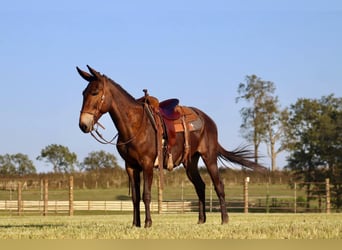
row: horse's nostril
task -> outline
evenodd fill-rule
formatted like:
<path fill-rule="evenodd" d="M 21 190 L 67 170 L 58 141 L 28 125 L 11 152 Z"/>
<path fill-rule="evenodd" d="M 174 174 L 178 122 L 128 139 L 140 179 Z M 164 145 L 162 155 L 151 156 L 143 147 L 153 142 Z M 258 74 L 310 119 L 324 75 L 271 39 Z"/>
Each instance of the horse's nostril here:
<path fill-rule="evenodd" d="M 82 123 L 80 123 L 79 126 L 81 130 L 85 133 L 87 133 L 88 132 L 88 128 L 86 124 Z"/>

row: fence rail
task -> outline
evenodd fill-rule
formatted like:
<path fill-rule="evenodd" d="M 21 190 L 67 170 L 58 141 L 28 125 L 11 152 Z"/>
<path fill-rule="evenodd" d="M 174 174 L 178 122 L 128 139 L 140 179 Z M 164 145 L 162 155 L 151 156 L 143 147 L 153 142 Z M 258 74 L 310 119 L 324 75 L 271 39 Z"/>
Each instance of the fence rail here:
<path fill-rule="evenodd" d="M 119 211 L 117 212 L 133 211 L 133 206 L 131 201 L 73 201 L 73 207 L 74 211 Z M 189 212 L 193 211 L 197 209 L 197 202 L 191 201 L 162 201 L 162 211 L 166 213 L 182 213 Z M 22 200 L 20 206 L 21 212 L 26 212 L 37 211 L 43 213 L 44 211 L 44 201 L 30 201 Z M 49 212 L 53 212 L 57 213 L 69 211 L 69 201 L 52 201 L 48 201 L 47 210 Z M 18 211 L 19 207 L 17 201 L 0 200 L 0 210 Z M 158 202 L 151 202 L 151 212 L 158 212 Z M 142 202 L 140 205 L 141 212 L 142 211 L 146 210 Z"/>
<path fill-rule="evenodd" d="M 290 197 L 271 197 L 269 204 L 264 197 L 253 197 L 248 203 L 248 212 L 262 212 L 266 213 L 271 212 L 289 212 L 293 213 L 308 212 L 325 212 L 325 209 L 312 208 L 308 210 L 304 203 L 297 202 L 295 206 L 294 200 Z M 131 201 L 73 201 L 73 211 L 115 211 L 120 212 L 133 211 L 133 206 Z M 49 200 L 46 206 L 46 208 L 43 200 L 38 201 L 22 200 L 20 207 L 20 213 L 25 213 L 36 212 L 47 215 L 52 213 L 66 213 L 70 212 L 70 205 L 69 201 Z M 198 212 L 198 200 L 185 201 L 163 201 L 161 209 L 162 213 L 179 213 Z M 0 211 L 6 211 L 12 213 L 17 213 L 19 210 L 18 201 L 12 200 L 0 200 Z M 234 199 L 227 201 L 227 206 L 228 212 L 243 212 L 245 208 L 245 202 L 241 199 Z M 218 201 L 206 201 L 206 207 L 208 212 L 218 212 L 220 208 Z M 160 212 L 158 201 L 151 201 L 151 212 Z M 141 212 L 145 210 L 144 204 L 141 201 L 140 208 Z"/>
<path fill-rule="evenodd" d="M 29 199 L 25 200 L 25 196 L 22 193 L 24 187 L 18 182 L 16 193 L 13 197 L 17 197 L 17 200 L 12 200 L 12 191 L 10 191 L 10 200 L 0 200 L 0 211 L 9 211 L 10 213 L 17 212 L 18 216 L 23 213 L 36 212 L 46 215 L 49 213 L 68 213 L 73 216 L 74 211 L 117 211 L 121 212 L 128 211 L 133 211 L 133 206 L 131 201 L 125 200 L 82 201 L 74 199 L 73 177 L 71 176 L 69 180 L 68 199 L 67 195 L 59 200 L 49 200 L 49 191 L 48 180 L 44 179 L 41 183 L 40 192 L 36 193 L 40 195 L 34 200 Z M 290 212 L 296 213 L 303 212 L 323 212 L 330 213 L 331 209 L 330 204 L 330 184 L 328 179 L 323 184 L 324 190 L 311 194 L 310 199 L 315 199 L 315 205 L 310 207 L 310 200 L 304 200 L 302 196 L 298 196 L 297 192 L 296 183 L 294 186 L 293 195 L 280 195 L 274 196 L 269 194 L 269 185 L 265 185 L 264 196 L 260 191 L 257 195 L 253 189 L 249 190 L 249 178 L 246 178 L 241 188 L 244 193 L 240 196 L 230 196 L 226 198 L 228 212 Z M 152 212 L 165 213 L 179 213 L 194 212 L 198 211 L 198 202 L 196 198 L 184 198 L 183 189 L 180 200 L 174 199 L 166 201 L 158 198 L 158 201 L 153 200 L 150 206 Z M 212 192 L 213 187 L 210 185 L 210 194 L 209 198 L 206 202 L 206 208 L 208 212 L 219 212 L 220 208 L 218 200 L 213 199 Z M 143 202 L 140 205 L 141 212 L 145 210 Z"/>

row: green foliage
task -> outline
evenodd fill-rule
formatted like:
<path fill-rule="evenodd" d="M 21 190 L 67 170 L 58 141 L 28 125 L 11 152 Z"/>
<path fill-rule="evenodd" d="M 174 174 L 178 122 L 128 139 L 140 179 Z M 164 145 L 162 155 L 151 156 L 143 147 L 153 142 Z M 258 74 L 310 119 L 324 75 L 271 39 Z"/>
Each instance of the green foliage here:
<path fill-rule="evenodd" d="M 54 144 L 52 144 L 48 146 L 41 150 L 41 154 L 36 158 L 39 160 L 44 160 L 47 162 L 52 164 L 54 172 L 59 173 L 67 173 L 74 172 L 75 170 L 75 166 L 77 163 L 77 156 L 76 154 L 69 151 L 68 147 L 67 147 L 60 145 Z"/>
<path fill-rule="evenodd" d="M 258 147 L 266 130 L 265 125 L 265 118 L 263 110 L 264 109 L 265 101 L 270 94 L 273 94 L 275 89 L 273 83 L 268 81 L 264 81 L 260 78 L 255 75 L 246 76 L 246 83 L 240 83 L 238 89 L 239 97 L 235 100 L 238 101 L 242 99 L 251 104 L 249 107 L 245 107 L 240 110 L 243 121 L 241 127 L 243 136 L 249 141 L 253 143 L 257 147 Z"/>
<path fill-rule="evenodd" d="M 337 177 L 341 175 L 342 163 L 342 98 L 336 98 L 332 95 L 327 97 L 323 97 L 319 100 L 315 99 L 299 99 L 295 104 L 291 106 L 290 116 L 288 130 L 288 147 L 290 151 L 289 164 L 289 168 L 299 173 L 307 173 L 305 176 L 305 181 L 312 181 L 315 177 L 314 170 L 328 170 L 330 177 Z M 337 175 L 333 174 L 338 171 Z"/>
<path fill-rule="evenodd" d="M 87 171 L 97 171 L 100 169 L 105 169 L 118 168 L 119 166 L 116 157 L 113 155 L 102 150 L 100 151 L 94 151 L 89 153 L 87 157 L 83 160 L 83 163 L 81 163 L 81 169 Z"/>
<path fill-rule="evenodd" d="M 11 175 L 11 176 L 15 175 L 24 176 L 22 175 L 32 174 L 36 173 L 36 169 L 32 162 L 27 155 L 19 153 L 12 155 L 8 154 L 2 155 L 0 155 L 0 175 Z"/>
<path fill-rule="evenodd" d="M 259 146 L 263 141 L 268 145 L 268 151 L 272 161 L 272 171 L 276 170 L 276 155 L 284 149 L 281 147 L 275 148 L 277 142 L 283 139 L 282 138 L 287 113 L 286 109 L 282 111 L 280 109 L 279 101 L 277 96 L 274 96 L 275 86 L 273 82 L 269 81 L 265 81 L 255 75 L 250 76 L 246 76 L 246 83 L 240 83 L 238 90 L 239 97 L 237 97 L 236 102 L 242 99 L 250 105 L 246 107 L 243 107 L 240 111 L 243 121 L 240 127 L 241 127 L 242 136 L 254 145 L 255 155 L 255 160 L 257 163 L 258 155 L 258 150 Z"/>
<path fill-rule="evenodd" d="M 342 98 L 336 98 L 332 95 L 328 96 L 324 96 L 320 99 L 309 99 L 303 98 L 298 100 L 295 104 L 291 106 L 287 134 L 288 139 L 287 146 L 290 152 L 288 159 L 288 169 L 292 170 L 295 174 L 296 178 L 308 182 L 316 181 L 321 182 L 325 178 L 329 178 L 334 187 L 333 193 L 334 195 L 334 204 L 338 207 L 342 207 L 342 192 L 340 187 L 342 182 Z"/>

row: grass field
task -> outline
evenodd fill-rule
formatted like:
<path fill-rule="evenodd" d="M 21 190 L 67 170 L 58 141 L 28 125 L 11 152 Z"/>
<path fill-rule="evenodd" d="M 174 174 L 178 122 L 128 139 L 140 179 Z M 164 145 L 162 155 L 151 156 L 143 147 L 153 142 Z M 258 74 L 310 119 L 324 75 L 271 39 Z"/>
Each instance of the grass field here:
<path fill-rule="evenodd" d="M 153 227 L 148 229 L 131 227 L 131 214 L 77 216 L 70 217 L 68 216 L 49 216 L 45 217 L 37 216 L 1 216 L 0 223 L 0 239 L 342 239 L 342 214 L 248 214 L 230 213 L 230 221 L 228 225 L 220 225 L 220 217 L 219 213 L 208 213 L 207 223 L 202 225 L 196 225 L 197 213 L 190 213 L 188 214 L 153 214 Z"/>

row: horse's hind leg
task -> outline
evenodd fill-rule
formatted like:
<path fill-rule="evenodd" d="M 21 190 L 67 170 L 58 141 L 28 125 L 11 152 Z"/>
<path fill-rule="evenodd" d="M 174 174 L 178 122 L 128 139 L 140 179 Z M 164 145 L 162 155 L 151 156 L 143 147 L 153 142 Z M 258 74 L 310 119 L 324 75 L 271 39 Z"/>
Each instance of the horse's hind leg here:
<path fill-rule="evenodd" d="M 206 166 L 215 188 L 216 193 L 219 199 L 220 204 L 221 216 L 221 220 L 222 224 L 227 224 L 229 219 L 226 207 L 225 198 L 224 185 L 219 175 L 219 171 L 218 169 L 216 157 L 211 159 L 207 159 L 207 158 L 202 156 L 202 158 Z"/>
<path fill-rule="evenodd" d="M 186 170 L 186 173 L 189 179 L 193 184 L 195 187 L 195 189 L 199 199 L 199 217 L 198 224 L 202 224 L 206 222 L 205 203 L 205 184 L 202 179 L 199 173 L 198 166 L 199 155 L 195 154 L 192 158 L 190 162 L 185 166 Z"/>

